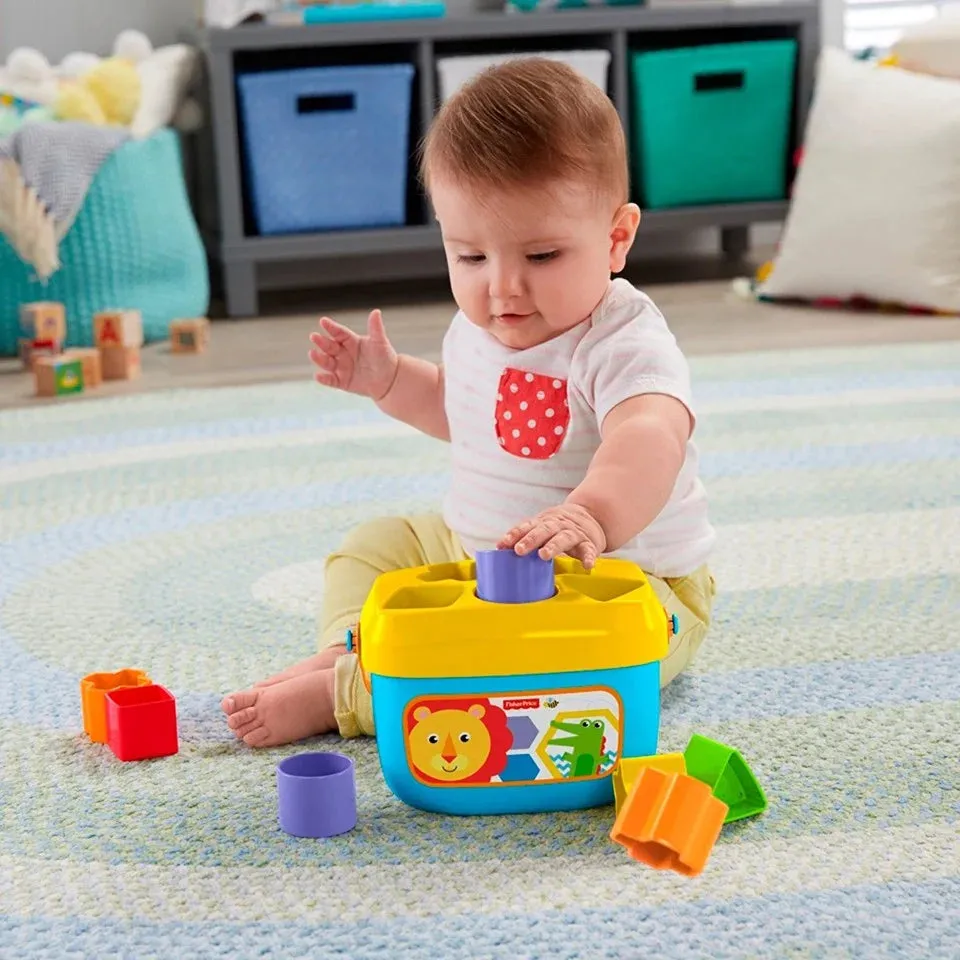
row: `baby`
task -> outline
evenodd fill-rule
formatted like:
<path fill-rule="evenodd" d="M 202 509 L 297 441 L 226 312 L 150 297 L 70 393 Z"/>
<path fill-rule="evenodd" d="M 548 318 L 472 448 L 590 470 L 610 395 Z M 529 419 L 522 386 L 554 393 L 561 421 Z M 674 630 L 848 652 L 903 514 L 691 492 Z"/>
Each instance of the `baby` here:
<path fill-rule="evenodd" d="M 640 210 L 628 200 L 628 168 L 624 133 L 612 101 L 594 84 L 560 62 L 530 57 L 488 69 L 443 105 L 423 145 L 421 174 L 440 225 L 457 312 L 444 338 L 440 365 L 394 351 L 378 310 L 371 312 L 366 336 L 323 317 L 310 354 L 318 383 L 371 398 L 383 412 L 451 445 L 452 480 L 441 514 L 376 519 L 353 530 L 327 562 L 318 654 L 221 702 L 232 732 L 250 746 L 273 746 L 336 730 L 344 737 L 375 734 L 371 700 L 345 641 L 378 574 L 396 569 L 465 559 L 479 549 L 501 548 L 549 559 L 566 553 L 590 568 L 601 554 L 636 561 L 677 627 L 660 670 L 664 686 L 691 662 L 708 628 L 715 585 L 706 564 L 714 540 L 692 435 L 695 423 L 687 363 L 656 305 L 629 283 L 610 276 L 623 270 L 640 221 Z"/>

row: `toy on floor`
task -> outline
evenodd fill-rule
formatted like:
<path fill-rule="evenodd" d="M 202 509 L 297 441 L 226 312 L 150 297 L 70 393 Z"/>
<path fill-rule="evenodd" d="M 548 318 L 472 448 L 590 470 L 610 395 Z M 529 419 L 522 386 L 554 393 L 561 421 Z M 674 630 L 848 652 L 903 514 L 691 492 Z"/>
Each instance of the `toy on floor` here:
<path fill-rule="evenodd" d="M 81 393 L 84 387 L 83 365 L 81 360 L 60 355 L 38 357 L 32 362 L 37 396 L 44 397 L 51 397 Z"/>
<path fill-rule="evenodd" d="M 19 340 L 19 354 L 23 366 L 34 374 L 36 394 L 43 397 L 51 397 L 81 393 L 86 386 L 94 386 L 98 380 L 96 372 L 82 351 L 64 351 L 63 344 L 66 338 L 66 319 L 64 305 L 58 302 L 34 302 L 20 305 L 20 327 L 24 337 Z"/>
<path fill-rule="evenodd" d="M 194 318 L 192 319 L 179 319 L 172 322 L 170 326 L 170 335 L 171 353 L 199 353 L 204 351 L 209 342 L 210 334 L 210 326 L 207 318 Z"/>
<path fill-rule="evenodd" d="M 101 356 L 98 348 L 71 348 L 64 351 L 63 357 L 68 360 L 76 360 L 80 362 L 82 369 L 83 383 L 84 389 L 97 388 L 103 381 Z"/>
<path fill-rule="evenodd" d="M 20 331 L 22 336 L 18 343 L 20 359 L 24 367 L 32 370 L 34 362 L 40 356 L 55 356 L 61 353 L 66 336 L 66 322 L 65 309 L 63 303 L 43 301 L 21 304 L 19 311 Z"/>
<path fill-rule="evenodd" d="M 97 313 L 94 317 L 94 340 L 100 354 L 103 380 L 125 380 L 137 378 L 141 372 L 141 349 L 144 338 L 141 312 L 135 310 L 110 310 Z"/>
<path fill-rule="evenodd" d="M 416 807 L 451 814 L 496 814 L 564 810 L 606 805 L 614 801 L 612 773 L 620 758 L 654 755 L 659 737 L 660 667 L 672 626 L 639 566 L 624 560 L 601 558 L 590 573 L 569 557 L 546 561 L 505 550 L 478 553 L 477 559 L 385 573 L 378 578 L 362 610 L 358 633 L 347 640 L 359 653 L 362 676 L 372 693 L 379 754 L 386 782 L 400 799 Z"/>
<path fill-rule="evenodd" d="M 292 836 L 312 838 L 324 838 L 336 836 L 352 830 L 357 820 L 355 772 L 353 761 L 340 753 L 330 752 L 295 754 L 277 765 L 278 817 L 281 828 Z"/>
<path fill-rule="evenodd" d="M 66 318 L 63 304 L 55 302 L 35 302 L 20 305 L 20 323 L 23 336 L 19 343 L 21 361 L 25 368 L 34 372 L 37 396 L 49 397 L 74 394 L 100 385 L 103 380 L 132 379 L 140 374 L 140 350 L 143 343 L 143 328 L 141 313 L 135 310 L 110 310 L 97 313 L 93 322 L 95 347 L 64 349 L 63 344 L 66 338 Z"/>
<path fill-rule="evenodd" d="M 749 767 L 737 750 L 695 733 L 691 738 L 684 753 L 622 759 L 613 774 L 617 801 L 617 816 L 610 837 L 626 848 L 632 858 L 659 869 L 671 869 L 687 876 L 695 876 L 702 871 L 724 824 L 763 813 L 767 805 L 766 797 Z"/>
<path fill-rule="evenodd" d="M 125 669 L 112 673 L 97 673 L 86 676 L 80 681 L 81 701 L 84 731 L 93 742 L 106 743 L 119 760 L 128 761 L 157 758 L 177 754 L 179 747 L 175 697 L 165 688 L 153 683 L 145 672 L 134 669 Z"/>
<path fill-rule="evenodd" d="M 709 787 L 701 781 L 682 773 L 669 773 L 654 766 L 647 766 L 641 771 L 616 820 L 610 837 L 625 847 L 632 858 L 659 869 L 672 869 L 688 876 L 694 876 L 702 871 L 722 828 L 728 807 L 713 795 Z"/>

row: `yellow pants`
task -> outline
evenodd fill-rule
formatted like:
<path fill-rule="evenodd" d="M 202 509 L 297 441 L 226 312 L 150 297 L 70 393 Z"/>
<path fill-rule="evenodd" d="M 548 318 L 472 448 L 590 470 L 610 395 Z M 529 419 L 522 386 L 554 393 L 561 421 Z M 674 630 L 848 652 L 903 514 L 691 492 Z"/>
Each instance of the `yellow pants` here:
<path fill-rule="evenodd" d="M 345 644 L 346 630 L 358 624 L 361 608 L 375 580 L 381 573 L 416 566 L 461 560 L 467 558 L 457 537 L 436 514 L 408 517 L 385 517 L 365 523 L 349 532 L 340 549 L 327 558 L 325 570 L 325 591 L 321 616 L 319 645 L 321 649 Z M 651 586 L 668 613 L 677 615 L 680 628 L 670 641 L 667 657 L 661 662 L 661 687 L 666 686 L 690 664 L 708 629 L 715 586 L 707 567 L 703 566 L 685 577 L 663 579 L 647 574 Z M 336 717 L 341 736 L 375 735 L 371 698 L 362 681 L 356 654 L 345 654 L 336 661 Z"/>

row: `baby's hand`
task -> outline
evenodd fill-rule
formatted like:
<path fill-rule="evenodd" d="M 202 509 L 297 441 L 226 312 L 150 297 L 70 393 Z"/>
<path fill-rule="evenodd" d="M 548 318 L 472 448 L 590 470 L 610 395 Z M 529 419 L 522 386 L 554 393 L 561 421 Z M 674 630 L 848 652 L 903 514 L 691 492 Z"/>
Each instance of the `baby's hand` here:
<path fill-rule="evenodd" d="M 539 548 L 539 556 L 546 561 L 563 553 L 580 560 L 586 569 L 590 570 L 606 547 L 606 537 L 601 526 L 584 507 L 573 504 L 563 504 L 542 512 L 532 519 L 523 522 L 508 532 L 498 544 L 498 549 L 513 548 L 518 555 L 524 555 Z"/>
<path fill-rule="evenodd" d="M 318 369 L 314 377 L 318 383 L 368 397 L 378 402 L 385 396 L 393 384 L 398 366 L 397 354 L 387 336 L 380 311 L 375 309 L 369 315 L 367 336 L 362 336 L 326 317 L 320 319 L 321 333 L 311 333 L 310 339 L 314 347 L 308 355 Z"/>

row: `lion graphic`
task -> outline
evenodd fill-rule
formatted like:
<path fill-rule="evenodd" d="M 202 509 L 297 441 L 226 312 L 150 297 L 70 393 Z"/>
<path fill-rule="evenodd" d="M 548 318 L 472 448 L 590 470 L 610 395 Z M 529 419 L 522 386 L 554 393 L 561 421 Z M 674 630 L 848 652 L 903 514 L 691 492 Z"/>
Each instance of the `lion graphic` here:
<path fill-rule="evenodd" d="M 504 711 L 486 699 L 427 699 L 411 704 L 406 715 L 408 750 L 409 760 L 419 779 L 437 783 L 486 783 L 504 770 L 513 738 Z"/>

